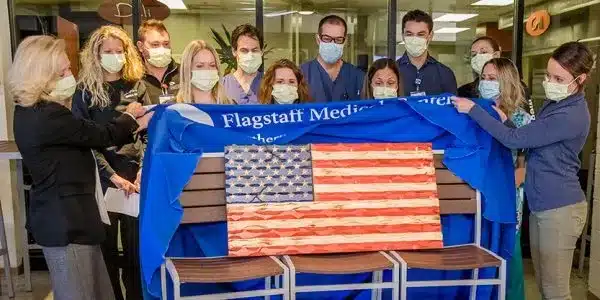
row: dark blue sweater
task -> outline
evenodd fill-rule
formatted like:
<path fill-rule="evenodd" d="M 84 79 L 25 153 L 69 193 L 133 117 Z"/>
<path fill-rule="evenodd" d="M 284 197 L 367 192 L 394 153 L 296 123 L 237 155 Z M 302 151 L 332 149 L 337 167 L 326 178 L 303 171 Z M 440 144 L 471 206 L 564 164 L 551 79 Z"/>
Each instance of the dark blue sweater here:
<path fill-rule="evenodd" d="M 513 149 L 528 148 L 526 172 L 525 188 L 530 210 L 534 212 L 549 210 L 585 201 L 585 196 L 581 188 L 578 178 L 578 173 L 581 163 L 578 156 L 582 149 L 588 136 L 590 125 L 590 116 L 585 98 L 581 92 L 558 102 L 546 101 L 533 122 L 520 128 L 509 128 L 494 118 L 479 106 L 474 106 L 469 115 L 485 130 L 507 147 Z"/>

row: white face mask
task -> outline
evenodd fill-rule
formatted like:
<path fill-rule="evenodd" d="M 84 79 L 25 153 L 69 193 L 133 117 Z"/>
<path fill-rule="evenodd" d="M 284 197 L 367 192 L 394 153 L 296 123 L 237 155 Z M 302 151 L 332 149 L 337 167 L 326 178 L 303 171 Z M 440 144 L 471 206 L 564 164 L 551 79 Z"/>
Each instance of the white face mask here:
<path fill-rule="evenodd" d="M 158 68 L 163 68 L 167 66 L 171 63 L 172 60 L 171 55 L 171 49 L 163 47 L 158 47 L 160 48 L 149 48 L 148 51 L 149 55 L 148 62 L 152 65 Z"/>
<path fill-rule="evenodd" d="M 219 80 L 219 75 L 217 70 L 192 70 L 191 84 L 197 88 L 203 91 L 209 91 L 213 89 L 213 88 Z"/>
<path fill-rule="evenodd" d="M 277 103 L 282 104 L 291 104 L 299 98 L 298 93 L 297 87 L 292 85 L 282 84 L 273 84 L 272 96 Z"/>
<path fill-rule="evenodd" d="M 74 93 L 76 89 L 76 81 L 73 75 L 69 75 L 71 76 L 64 77 L 57 82 L 55 88 L 50 92 L 50 96 L 57 99 L 61 101 L 71 97 Z"/>
<path fill-rule="evenodd" d="M 100 63 L 104 70 L 105 70 L 109 73 L 117 73 L 121 71 L 124 65 L 125 61 L 125 55 L 123 54 L 101 54 L 101 59 Z"/>
<path fill-rule="evenodd" d="M 499 95 L 500 93 L 500 85 L 498 81 L 484 80 L 480 80 L 479 83 L 478 89 L 480 94 L 482 98 L 495 100 Z"/>
<path fill-rule="evenodd" d="M 471 59 L 471 66 L 474 71 L 479 75 L 482 73 L 483 68 L 486 63 L 492 59 L 493 59 L 493 54 L 491 53 L 486 53 L 482 54 L 477 54 L 473 57 Z"/>
<path fill-rule="evenodd" d="M 260 67 L 262 63 L 262 53 L 248 52 L 250 53 L 239 53 L 238 56 L 238 64 L 239 66 L 245 73 L 249 74 L 253 74 L 257 72 L 257 71 Z"/>
<path fill-rule="evenodd" d="M 391 87 L 385 86 L 374 86 L 376 87 L 372 87 L 374 100 L 375 99 L 379 99 L 396 98 L 398 97 L 397 93 L 397 89 Z"/>
<path fill-rule="evenodd" d="M 426 38 L 413 36 L 405 36 L 404 38 L 405 46 L 406 50 L 411 57 L 418 57 L 422 55 L 426 51 L 428 46 L 428 42 Z"/>
<path fill-rule="evenodd" d="M 569 90 L 570 85 L 574 83 L 579 77 L 576 77 L 574 80 L 567 84 L 565 84 L 550 82 L 546 79 L 542 82 L 546 97 L 549 100 L 555 101 L 557 102 L 563 100 L 572 94 Z"/>

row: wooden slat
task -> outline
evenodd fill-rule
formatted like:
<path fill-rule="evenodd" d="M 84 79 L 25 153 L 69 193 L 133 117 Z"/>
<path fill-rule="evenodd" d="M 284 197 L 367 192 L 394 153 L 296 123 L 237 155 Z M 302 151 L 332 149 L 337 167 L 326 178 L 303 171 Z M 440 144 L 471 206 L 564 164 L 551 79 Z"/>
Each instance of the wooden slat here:
<path fill-rule="evenodd" d="M 455 175 L 449 170 L 447 169 L 436 169 L 436 181 L 438 185 L 441 184 L 453 184 L 464 183 L 464 181 Z"/>
<path fill-rule="evenodd" d="M 225 166 L 224 158 L 222 157 L 207 157 L 205 158 L 201 158 L 199 162 L 195 171 L 195 173 L 211 173 L 224 172 Z"/>
<path fill-rule="evenodd" d="M 434 155 L 434 165 L 436 169 L 442 169 L 446 168 L 444 164 L 442 163 L 443 159 L 443 155 Z"/>
<path fill-rule="evenodd" d="M 194 174 L 184 189 L 185 190 L 197 190 L 218 189 L 225 189 L 225 173 L 213 173 L 211 174 Z"/>
<path fill-rule="evenodd" d="M 467 199 L 465 200 L 448 200 L 440 201 L 440 215 L 459 214 L 472 214 L 476 213 L 476 200 Z"/>
<path fill-rule="evenodd" d="M 501 265 L 501 261 L 484 250 L 475 245 L 463 245 L 465 246 L 451 247 L 440 249 L 432 249 L 416 251 L 398 251 L 398 253 L 407 264 L 409 268 L 416 268 L 442 270 L 464 270 L 489 267 L 497 267 Z"/>
<path fill-rule="evenodd" d="M 180 202 L 183 207 L 198 207 L 207 206 L 226 205 L 225 190 L 221 189 L 219 190 L 190 191 L 184 191 L 180 198 Z"/>
<path fill-rule="evenodd" d="M 215 222 L 226 221 L 226 208 L 223 204 L 222 206 L 196 207 L 184 209 L 184 213 L 181 222 L 183 224 L 206 223 Z"/>
<path fill-rule="evenodd" d="M 475 199 L 476 195 L 475 190 L 466 184 L 439 184 L 438 187 L 438 195 L 440 200 L 466 199 Z"/>

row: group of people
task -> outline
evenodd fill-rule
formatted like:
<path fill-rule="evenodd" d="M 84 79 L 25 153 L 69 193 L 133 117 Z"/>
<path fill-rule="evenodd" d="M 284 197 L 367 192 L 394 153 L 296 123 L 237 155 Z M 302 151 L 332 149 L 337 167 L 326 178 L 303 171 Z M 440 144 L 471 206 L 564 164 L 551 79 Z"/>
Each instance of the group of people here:
<path fill-rule="evenodd" d="M 129 195 L 140 190 L 141 166 L 147 139 L 145 129 L 152 115 L 142 106 L 166 103 L 229 104 L 294 104 L 365 99 L 387 99 L 405 96 L 455 94 L 454 104 L 459 112 L 467 114 L 499 141 L 514 151 L 515 173 L 520 226 L 524 187 L 532 213 L 530 221 L 532 255 L 539 287 L 544 299 L 570 299 L 569 280 L 573 251 L 586 219 L 586 203 L 577 178 L 580 163 L 578 157 L 588 134 L 590 118 L 583 92 L 584 86 L 593 64 L 592 54 L 582 43 L 565 43 L 552 54 L 544 83 L 547 99 L 542 109 L 535 116 L 525 87 L 514 64 L 501 56 L 500 46 L 492 37 L 479 37 L 471 45 L 471 65 L 477 79 L 458 89 L 453 71 L 429 55 L 428 47 L 433 38 L 433 19 L 426 13 L 415 9 L 401 19 L 406 52 L 398 61 L 384 57 L 374 62 L 366 73 L 342 59 L 348 27 L 343 18 L 333 15 L 321 19 L 315 39 L 319 56 L 300 66 L 287 59 L 279 59 L 262 72 L 264 39 L 260 31 L 252 25 L 239 25 L 231 34 L 231 49 L 238 65 L 230 74 L 223 75 L 218 53 L 207 41 L 193 40 L 185 47 L 179 65 L 172 58 L 170 36 L 162 21 L 146 20 L 138 30 L 139 41 L 134 42 L 120 26 L 103 26 L 92 33 L 80 54 L 81 68 L 77 81 L 71 72 L 64 41 L 48 36 L 27 37 L 19 46 L 10 71 L 8 86 L 16 105 L 14 124 L 16 142 L 33 179 L 28 228 L 42 248 L 49 268 L 55 299 L 143 299 L 139 260 L 138 218 L 99 211 L 97 203 L 108 188 L 119 188 Z M 509 284 L 509 299 L 524 299 L 520 245 L 518 241 L 511 264 L 515 280 Z M 501 121 L 497 120 L 468 98 L 493 99 Z M 119 259 L 118 244 L 119 231 L 125 258 Z"/>

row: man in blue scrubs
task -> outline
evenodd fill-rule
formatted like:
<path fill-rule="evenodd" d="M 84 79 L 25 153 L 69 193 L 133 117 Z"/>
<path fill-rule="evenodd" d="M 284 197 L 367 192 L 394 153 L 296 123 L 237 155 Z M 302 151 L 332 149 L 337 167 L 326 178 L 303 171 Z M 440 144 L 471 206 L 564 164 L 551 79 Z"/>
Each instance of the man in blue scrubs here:
<path fill-rule="evenodd" d="M 262 33 L 255 27 L 249 24 L 245 24 L 237 27 L 233 30 L 231 38 L 232 50 L 237 62 L 237 69 L 233 72 L 223 77 L 222 81 L 223 87 L 228 98 L 238 104 L 259 104 L 257 97 L 260 84 L 263 74 L 258 71 L 262 63 L 262 51 L 264 45 Z"/>
<path fill-rule="evenodd" d="M 430 15 L 420 10 L 414 10 L 408 12 L 403 18 L 402 23 L 403 39 L 405 44 L 406 52 L 397 62 L 404 81 L 404 88 L 405 96 L 413 96 L 436 95 L 444 93 L 451 93 L 456 95 L 457 91 L 457 85 L 455 76 L 452 70 L 429 55 L 427 48 L 433 37 L 433 21 Z"/>
<path fill-rule="evenodd" d="M 344 19 L 335 15 L 331 15 L 322 19 L 319 24 L 318 34 L 316 36 L 316 42 L 319 47 L 319 53 L 317 58 L 301 65 L 302 72 L 308 83 L 311 97 L 316 102 L 324 102 L 354 100 L 360 99 L 360 89 L 362 88 L 364 77 L 364 72 L 351 64 L 347 63 L 342 60 L 343 50 L 345 44 L 347 31 L 347 25 Z"/>

